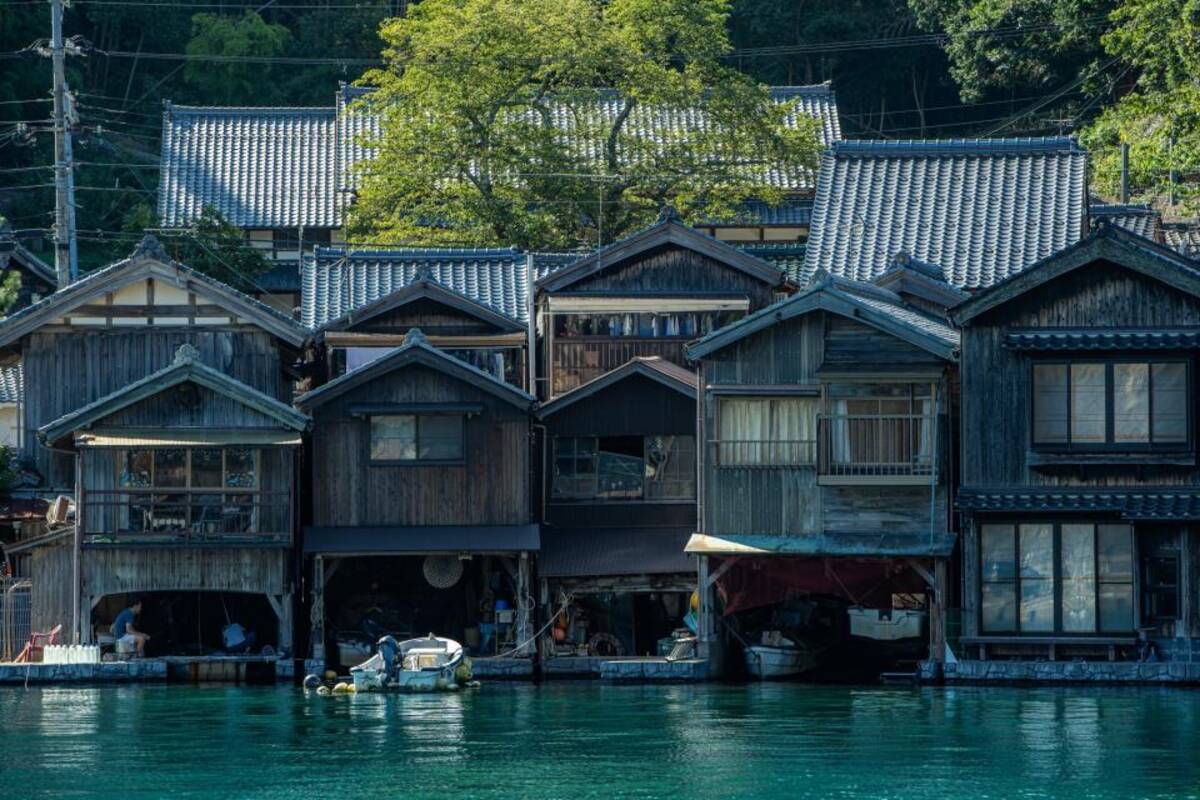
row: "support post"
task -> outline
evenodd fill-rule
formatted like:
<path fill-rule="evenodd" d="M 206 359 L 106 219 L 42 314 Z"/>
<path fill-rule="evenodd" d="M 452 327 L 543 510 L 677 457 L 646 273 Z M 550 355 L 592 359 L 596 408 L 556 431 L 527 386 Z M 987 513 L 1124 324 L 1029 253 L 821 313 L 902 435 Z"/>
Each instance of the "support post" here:
<path fill-rule="evenodd" d="M 932 601 L 930 605 L 930 660 L 936 665 L 940 676 L 945 663 L 946 645 L 946 607 L 948 591 L 948 567 L 946 558 L 936 558 L 934 562 L 934 580 L 931 593 Z"/>
<path fill-rule="evenodd" d="M 517 608 L 516 613 L 518 649 L 516 655 L 525 656 L 532 654 L 534 643 L 528 641 L 533 631 L 531 616 L 533 609 L 532 597 L 530 591 L 530 561 L 528 552 L 522 551 L 519 558 L 517 581 Z"/>
<path fill-rule="evenodd" d="M 325 656 L 324 590 L 326 581 L 324 557 L 318 554 L 313 560 L 312 599 L 310 617 L 311 629 L 311 658 L 324 664 Z"/>

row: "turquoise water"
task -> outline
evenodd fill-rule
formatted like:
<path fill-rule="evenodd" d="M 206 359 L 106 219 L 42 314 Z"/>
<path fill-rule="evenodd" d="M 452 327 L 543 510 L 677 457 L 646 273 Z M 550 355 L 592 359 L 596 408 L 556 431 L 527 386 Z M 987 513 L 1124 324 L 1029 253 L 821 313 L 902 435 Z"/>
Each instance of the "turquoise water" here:
<path fill-rule="evenodd" d="M 911 798 L 945 800 L 1003 798 L 1200 798 L 1200 691 L 1160 689 L 901 689 L 795 686 L 622 687 L 581 683 L 540 686 L 494 684 L 460 695 L 319 697 L 291 688 L 177 687 L 0 690 L 0 797 L 69 798 L 437 798 Z"/>

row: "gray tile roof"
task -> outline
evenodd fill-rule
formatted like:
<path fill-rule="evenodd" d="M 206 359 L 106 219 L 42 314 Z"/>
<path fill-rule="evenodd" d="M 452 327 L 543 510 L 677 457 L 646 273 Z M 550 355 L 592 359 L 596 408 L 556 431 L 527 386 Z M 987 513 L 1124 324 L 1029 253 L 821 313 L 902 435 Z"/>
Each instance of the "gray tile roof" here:
<path fill-rule="evenodd" d="M 1145 487 L 1136 489 L 1098 490 L 1081 489 L 1071 490 L 996 490 L 965 488 L 958 493 L 957 504 L 961 510 L 1006 512 L 1021 511 L 1117 512 L 1126 520 L 1200 520 L 1200 494 L 1168 488 Z"/>
<path fill-rule="evenodd" d="M 168 227 L 187 226 L 207 204 L 213 206 L 236 226 L 248 228 L 295 227 L 338 227 L 356 181 L 354 165 L 372 155 L 362 141 L 378 133 L 378 116 L 352 102 L 369 95 L 370 90 L 342 85 L 336 94 L 332 108 L 234 108 L 167 106 L 163 120 L 159 213 L 161 224 Z M 778 102 L 794 103 L 788 118 L 793 121 L 805 116 L 819 119 L 822 144 L 827 146 L 841 137 L 835 95 L 826 83 L 818 86 L 774 87 L 770 91 Z M 650 139 L 670 132 L 702 128 L 706 123 L 702 114 L 639 105 L 629 120 L 630 129 Z M 811 171 L 782 165 L 770 169 L 767 178 L 775 185 L 799 192 L 811 191 L 815 179 Z M 614 118 L 619 111 L 619 96 L 612 92 L 601 92 L 596 106 L 600 119 Z M 564 106 L 557 118 L 565 131 L 573 118 Z M 585 141 L 583 151 L 599 153 L 600 143 Z"/>
<path fill-rule="evenodd" d="M 777 243 L 761 242 L 751 243 L 732 243 L 746 253 L 775 266 L 785 273 L 790 281 L 802 285 L 807 276 L 804 267 L 806 244 L 798 242 L 783 242 Z"/>
<path fill-rule="evenodd" d="M 1081 239 L 1087 210 L 1086 151 L 1069 137 L 1006 139 L 837 142 L 823 154 L 806 251 L 805 271 L 810 274 L 821 268 L 846 278 L 869 282 L 886 270 L 899 251 L 943 268 L 949 282 L 960 288 L 976 288 L 990 285 Z"/>
<path fill-rule="evenodd" d="M 743 204 L 738 213 L 730 217 L 716 217 L 703 221 L 701 225 L 726 226 L 753 225 L 780 226 L 807 226 L 811 220 L 813 200 L 808 197 L 789 197 L 775 207 L 761 201 L 749 201 Z"/>
<path fill-rule="evenodd" d="M 1157 239 L 1161 217 L 1157 211 L 1146 205 L 1125 205 L 1097 203 L 1093 202 L 1090 208 L 1091 223 L 1094 225 L 1104 220 L 1140 236 L 1150 239 Z"/>
<path fill-rule="evenodd" d="M 335 109 L 327 108 L 225 108 L 168 106 L 164 112 L 158 211 L 161 224 L 169 228 L 190 225 L 207 205 L 213 207 L 235 226 L 249 228 L 298 227 L 335 227 L 338 221 Z"/>
<path fill-rule="evenodd" d="M 407 249 L 356 251 L 339 248 L 318 248 L 314 254 L 305 258 L 301 270 L 301 322 L 307 327 L 316 328 L 404 287 L 423 277 L 518 321 L 527 322 L 530 279 L 527 255 L 514 249 Z M 543 264 L 552 259 L 544 255 Z"/>
<path fill-rule="evenodd" d="M 0 404 L 19 403 L 23 398 L 23 371 L 20 364 L 0 367 Z"/>
<path fill-rule="evenodd" d="M 1176 328 L 1163 327 L 1147 329 L 1087 329 L 1051 328 L 1012 330 L 1004 335 L 1003 344 L 1006 348 L 1027 351 L 1047 351 L 1051 352 L 1101 350 L 1170 350 L 1195 349 L 1200 346 L 1200 327 Z"/>
<path fill-rule="evenodd" d="M 1200 223 L 1172 223 L 1163 225 L 1161 231 L 1162 239 L 1167 246 L 1188 257 L 1200 259 Z"/>

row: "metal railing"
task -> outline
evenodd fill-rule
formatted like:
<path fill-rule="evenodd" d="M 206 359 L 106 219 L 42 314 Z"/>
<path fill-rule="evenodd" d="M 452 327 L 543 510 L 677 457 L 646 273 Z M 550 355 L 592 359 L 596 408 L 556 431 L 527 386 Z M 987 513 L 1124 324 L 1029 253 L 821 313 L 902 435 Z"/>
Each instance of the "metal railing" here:
<path fill-rule="evenodd" d="M 26 578 L 0 578 L 0 661 L 6 662 L 11 661 L 22 651 L 31 634 L 31 598 L 32 582 Z"/>
<path fill-rule="evenodd" d="M 818 444 L 816 440 L 738 440 L 724 439 L 709 442 L 715 465 L 721 467 L 800 468 L 815 468 L 817 461 Z"/>
<path fill-rule="evenodd" d="M 934 471 L 933 435 L 934 417 L 926 415 L 834 415 L 820 415 L 818 422 L 820 445 L 820 474 L 824 476 L 858 477 L 929 476 Z"/>
<path fill-rule="evenodd" d="M 84 492 L 81 536 L 84 545 L 118 544 L 289 543 L 292 538 L 291 495 L 285 491 L 270 492 L 257 490 L 156 488 L 150 489 L 103 491 L 91 490 Z"/>

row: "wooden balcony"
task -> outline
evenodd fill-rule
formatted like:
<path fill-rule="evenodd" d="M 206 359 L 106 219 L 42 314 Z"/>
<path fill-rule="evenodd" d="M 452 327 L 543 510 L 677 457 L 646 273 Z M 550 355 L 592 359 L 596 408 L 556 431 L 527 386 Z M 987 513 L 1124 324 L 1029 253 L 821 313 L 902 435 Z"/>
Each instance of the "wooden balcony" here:
<path fill-rule="evenodd" d="M 224 489 L 191 489 L 157 488 L 149 489 L 83 492 L 83 511 L 80 521 L 82 543 L 89 546 L 120 545 L 168 545 L 191 546 L 240 545 L 284 546 L 292 542 L 292 498 L 290 492 Z"/>
<path fill-rule="evenodd" d="M 818 424 L 820 447 L 820 482 L 824 484 L 925 484 L 931 481 L 935 471 L 933 439 L 935 418 L 925 415 L 834 415 L 821 415 Z"/>
<path fill-rule="evenodd" d="M 555 338 L 552 348 L 551 383 L 551 396 L 557 396 L 623 365 L 635 357 L 657 356 L 679 365 L 686 365 L 684 347 L 690 339 L 684 338 L 592 337 L 584 338 Z"/>

